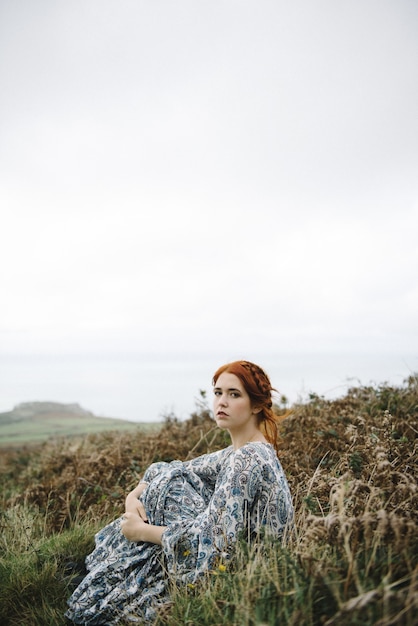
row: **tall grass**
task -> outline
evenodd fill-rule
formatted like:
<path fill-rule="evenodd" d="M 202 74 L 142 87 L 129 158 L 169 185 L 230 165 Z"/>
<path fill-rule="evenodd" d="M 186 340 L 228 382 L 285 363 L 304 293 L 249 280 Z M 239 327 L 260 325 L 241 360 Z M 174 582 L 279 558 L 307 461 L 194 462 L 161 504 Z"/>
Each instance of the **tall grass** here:
<path fill-rule="evenodd" d="M 57 626 L 64 623 L 63 610 L 69 591 L 70 579 L 65 578 L 65 570 L 67 562 L 82 563 L 86 554 L 92 549 L 92 523 L 76 524 L 72 530 L 52 535 L 48 532 L 45 518 L 36 507 L 25 504 L 10 507 L 2 512 L 1 520 L 0 601 L 0 623 L 6 626 Z"/>
<path fill-rule="evenodd" d="M 295 525 L 284 542 L 258 541 L 252 545 L 240 544 L 234 561 L 227 568 L 221 563 L 196 586 L 172 587 L 170 602 L 161 610 L 155 626 L 187 626 L 338 625 L 413 626 L 418 612 L 417 457 L 418 378 L 412 375 L 401 388 L 384 385 L 352 388 L 343 399 L 328 401 L 312 393 L 307 403 L 294 406 L 292 414 L 283 423 L 280 456 L 294 495 L 296 514 Z M 34 451 L 14 451 L 2 457 L 0 593 L 0 623 L 6 625 L 64 625 L 65 602 L 71 590 L 71 577 L 66 577 L 69 563 L 81 563 L 92 547 L 94 532 L 122 511 L 125 493 L 134 486 L 147 465 L 156 460 L 183 459 L 226 446 L 225 434 L 215 429 L 206 408 L 202 406 L 186 423 L 169 417 L 159 434 L 102 434 L 77 443 L 70 441 L 44 445 Z"/>

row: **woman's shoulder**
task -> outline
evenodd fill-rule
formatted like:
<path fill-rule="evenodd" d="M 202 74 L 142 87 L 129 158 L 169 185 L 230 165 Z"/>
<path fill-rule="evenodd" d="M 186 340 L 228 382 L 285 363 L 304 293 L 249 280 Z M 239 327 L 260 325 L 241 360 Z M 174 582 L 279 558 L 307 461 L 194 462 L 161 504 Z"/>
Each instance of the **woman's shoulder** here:
<path fill-rule="evenodd" d="M 277 457 L 274 447 L 270 444 L 262 442 L 249 442 L 233 451 L 227 462 L 230 462 L 234 465 L 241 464 L 245 464 L 246 467 L 254 466 L 255 467 L 261 467 L 267 465 L 272 465 L 276 463 Z"/>
<path fill-rule="evenodd" d="M 256 469 L 276 473 L 281 473 L 282 471 L 281 465 L 274 446 L 272 444 L 264 442 L 248 442 L 236 450 L 232 456 L 234 457 L 236 463 L 245 463 L 246 466 L 250 466 Z"/>
<path fill-rule="evenodd" d="M 266 459 L 271 458 L 277 458 L 276 452 L 273 445 L 267 442 L 257 441 L 252 442 L 248 442 L 236 450 L 234 454 L 247 456 L 249 455 L 254 456 L 258 456 Z"/>

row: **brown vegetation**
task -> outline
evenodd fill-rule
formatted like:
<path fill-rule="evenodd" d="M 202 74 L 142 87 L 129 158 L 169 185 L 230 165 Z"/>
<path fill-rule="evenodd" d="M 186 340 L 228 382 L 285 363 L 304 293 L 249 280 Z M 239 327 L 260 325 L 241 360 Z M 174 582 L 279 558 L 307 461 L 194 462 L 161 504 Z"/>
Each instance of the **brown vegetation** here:
<path fill-rule="evenodd" d="M 291 415 L 283 422 L 280 457 L 294 495 L 296 514 L 295 534 L 290 541 L 291 554 L 309 584 L 314 586 L 314 603 L 319 614 L 308 623 L 343 624 L 360 623 L 360 615 L 369 615 L 362 623 L 391 624 L 413 624 L 413 613 L 418 610 L 417 526 L 418 492 L 417 484 L 418 378 L 412 375 L 402 387 L 381 386 L 351 388 L 344 398 L 331 401 L 312 394 L 308 402 L 294 406 Z M 226 435 L 215 428 L 208 409 L 202 406 L 185 423 L 169 417 L 158 433 L 146 434 L 141 432 L 90 436 L 82 440 L 47 443 L 30 453 L 14 451 L 3 458 L 3 510 L 23 503 L 34 506 L 45 515 L 48 532 L 60 532 L 86 517 L 105 520 L 121 512 L 125 495 L 136 483 L 147 466 L 154 461 L 190 458 L 229 445 Z M 297 612 L 291 618 L 297 621 Z"/>

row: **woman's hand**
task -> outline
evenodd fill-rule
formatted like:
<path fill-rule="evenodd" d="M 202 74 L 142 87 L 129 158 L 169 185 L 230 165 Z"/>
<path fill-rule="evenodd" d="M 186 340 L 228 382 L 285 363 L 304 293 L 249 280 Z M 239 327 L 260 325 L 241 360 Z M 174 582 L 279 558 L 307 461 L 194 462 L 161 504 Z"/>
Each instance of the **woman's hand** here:
<path fill-rule="evenodd" d="M 121 520 L 121 531 L 126 538 L 130 541 L 137 542 L 148 542 L 161 545 L 161 539 L 166 527 L 153 525 L 146 523 L 138 514 L 126 511 Z"/>
<path fill-rule="evenodd" d="M 143 530 L 147 525 L 140 515 L 136 513 L 127 511 L 124 514 L 121 521 L 121 530 L 124 536 L 130 541 L 137 542 L 141 541 L 145 541 L 144 536 Z"/>
<path fill-rule="evenodd" d="M 147 486 L 148 483 L 140 482 L 137 487 L 126 496 L 125 504 L 125 508 L 126 512 L 129 512 L 140 516 L 145 523 L 147 520 L 147 515 L 144 507 L 141 501 L 138 499 L 144 490 Z"/>

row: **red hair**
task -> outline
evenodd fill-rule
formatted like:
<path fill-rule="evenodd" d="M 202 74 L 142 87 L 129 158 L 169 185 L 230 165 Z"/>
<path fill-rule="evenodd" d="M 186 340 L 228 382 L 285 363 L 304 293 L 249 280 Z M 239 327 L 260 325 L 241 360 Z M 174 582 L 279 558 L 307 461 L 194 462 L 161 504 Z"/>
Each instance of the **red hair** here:
<path fill-rule="evenodd" d="M 271 385 L 270 379 L 264 371 L 256 364 L 246 361 L 236 361 L 221 366 L 215 373 L 213 377 L 213 385 L 215 386 L 218 378 L 222 373 L 227 372 L 233 374 L 239 378 L 250 398 L 252 408 L 262 409 L 257 415 L 258 421 L 258 425 L 269 443 L 273 445 L 277 451 L 279 436 L 278 425 L 282 418 L 276 415 L 273 410 L 272 392 L 276 391 Z"/>

